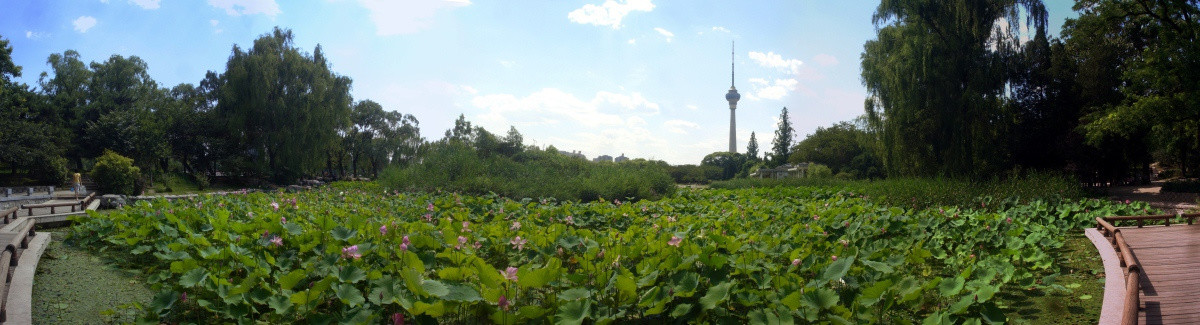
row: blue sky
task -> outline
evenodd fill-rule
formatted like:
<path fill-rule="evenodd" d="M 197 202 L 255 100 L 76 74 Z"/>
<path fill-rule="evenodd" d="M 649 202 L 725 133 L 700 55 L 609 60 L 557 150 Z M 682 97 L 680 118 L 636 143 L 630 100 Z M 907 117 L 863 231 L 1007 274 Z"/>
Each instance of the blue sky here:
<path fill-rule="evenodd" d="M 198 82 L 207 70 L 222 71 L 234 44 L 248 48 L 254 39 L 277 26 L 294 30 L 296 45 L 310 52 L 320 43 L 335 72 L 352 78 L 354 100 L 372 99 L 388 109 L 415 115 L 426 139 L 438 140 L 459 114 L 500 135 L 515 125 L 529 143 L 583 153 L 590 158 L 603 154 L 665 160 L 673 164 L 698 164 L 705 154 L 728 149 L 728 107 L 723 97 L 730 83 L 730 41 L 736 41 L 737 87 L 742 96 L 737 113 L 738 147 L 743 153 L 751 131 L 756 132 L 761 148 L 769 148 L 780 109 L 786 106 L 801 138 L 817 128 L 861 116 L 866 92 L 861 83 L 859 59 L 864 42 L 876 36 L 870 17 L 878 3 L 867 1 L 683 1 L 637 0 L 519 1 L 422 0 L 418 1 L 357 0 L 280 1 L 274 0 L 0 0 L 0 36 L 11 41 L 14 61 L 24 67 L 21 82 L 35 85 L 49 55 L 74 48 L 86 62 L 103 60 L 114 54 L 139 56 L 148 63 L 150 75 L 164 87 Z M 1057 35 L 1065 18 L 1075 16 L 1071 1 L 1047 1 L 1051 35 Z"/>

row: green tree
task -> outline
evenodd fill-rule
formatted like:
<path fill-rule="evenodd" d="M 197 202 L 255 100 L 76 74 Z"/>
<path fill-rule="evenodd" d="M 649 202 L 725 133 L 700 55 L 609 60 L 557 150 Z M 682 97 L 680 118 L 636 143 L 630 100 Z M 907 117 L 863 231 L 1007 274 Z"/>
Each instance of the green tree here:
<path fill-rule="evenodd" d="M 841 122 L 828 127 L 818 127 L 816 131 L 797 144 L 789 160 L 794 163 L 803 162 L 812 162 L 828 166 L 832 173 L 852 178 L 882 178 L 882 162 L 878 159 L 875 149 L 871 144 L 872 139 L 867 132 L 854 124 L 849 122 Z"/>
<path fill-rule="evenodd" d="M 52 78 L 46 71 L 40 74 L 39 83 L 40 89 L 48 98 L 49 105 L 55 108 L 61 122 L 70 133 L 63 143 L 66 144 L 67 155 L 76 169 L 83 169 L 82 158 L 95 156 L 83 142 L 88 121 L 94 121 L 99 115 L 89 113 L 89 93 L 88 88 L 92 78 L 92 72 L 89 68 L 79 57 L 79 53 L 73 50 L 68 50 L 61 54 L 56 53 L 49 56 L 47 62 L 53 74 Z"/>
<path fill-rule="evenodd" d="M 14 64 L 11 58 L 12 49 L 8 41 L 0 37 L 0 131 L 0 163 L 6 164 L 14 175 L 18 168 L 25 170 L 28 177 L 44 184 L 55 185 L 62 183 L 66 175 L 65 164 L 60 157 L 65 150 L 61 144 L 66 137 L 66 130 L 58 125 L 58 116 L 47 104 L 45 98 L 30 90 L 27 85 L 15 83 L 12 79 L 21 75 L 21 67 Z"/>
<path fill-rule="evenodd" d="M 140 172 L 139 168 L 134 166 L 133 161 L 112 151 L 105 150 L 103 154 L 97 158 L 96 162 L 91 174 L 100 192 L 129 195 L 137 195 L 141 190 L 138 185 L 140 176 Z"/>
<path fill-rule="evenodd" d="M 911 175 L 982 176 L 1007 168 L 1009 153 L 1006 137 L 1011 128 L 1012 114 L 1005 103 L 1008 78 L 1005 67 L 1013 53 L 1022 46 L 1020 29 L 1023 24 L 1038 33 L 1044 33 L 1047 12 L 1039 0 L 1003 0 L 960 2 L 925 0 L 909 1 L 885 0 L 880 3 L 873 17 L 878 33 L 876 39 L 866 42 L 862 59 L 862 77 L 869 94 L 865 107 L 872 124 L 879 125 L 883 157 L 889 175 Z"/>
<path fill-rule="evenodd" d="M 770 159 L 769 159 L 771 166 L 778 166 L 784 164 L 789 158 L 794 138 L 795 131 L 791 124 L 787 109 L 785 106 L 782 110 L 779 118 L 778 127 L 775 133 L 775 137 L 772 143 L 772 151 Z"/>
<path fill-rule="evenodd" d="M 1200 76 L 1195 72 L 1200 70 L 1200 8 L 1195 1 L 1087 0 L 1075 4 L 1081 16 L 1068 22 L 1063 34 L 1073 37 L 1068 41 L 1082 47 L 1095 46 L 1109 53 L 1083 52 L 1080 82 L 1105 83 L 1105 80 L 1089 81 L 1084 79 L 1085 68 L 1105 73 L 1105 79 L 1117 81 L 1106 84 L 1111 88 L 1098 88 L 1098 94 L 1104 95 L 1104 101 L 1086 103 L 1082 128 L 1089 144 L 1101 146 L 1117 143 L 1149 144 L 1156 150 L 1175 157 L 1186 173 L 1195 175 L 1200 162 L 1196 154 L 1200 146 Z M 1147 153 L 1140 155 L 1143 165 L 1148 165 Z"/>
<path fill-rule="evenodd" d="M 752 160 L 756 161 L 759 159 L 758 154 L 759 147 L 756 138 L 755 132 L 752 132 L 750 138 L 746 151 L 746 155 Z"/>
<path fill-rule="evenodd" d="M 315 173 L 324 162 L 322 153 L 329 153 L 341 138 L 337 132 L 350 122 L 351 111 L 350 78 L 333 73 L 320 46 L 316 47 L 311 55 L 294 46 L 292 31 L 276 27 L 272 33 L 260 36 L 248 51 L 235 45 L 226 66 L 226 72 L 220 76 L 221 83 L 215 113 L 228 138 L 231 156 L 224 168 L 236 169 L 254 176 L 264 176 L 278 182 L 289 182 L 303 175 Z"/>
<path fill-rule="evenodd" d="M 705 156 L 702 160 L 701 165 L 702 168 L 715 168 L 721 171 L 716 177 L 709 179 L 716 180 L 726 180 L 731 179 L 743 173 L 749 165 L 748 162 L 748 156 L 741 154 L 723 151 L 719 152 L 715 152 Z"/>

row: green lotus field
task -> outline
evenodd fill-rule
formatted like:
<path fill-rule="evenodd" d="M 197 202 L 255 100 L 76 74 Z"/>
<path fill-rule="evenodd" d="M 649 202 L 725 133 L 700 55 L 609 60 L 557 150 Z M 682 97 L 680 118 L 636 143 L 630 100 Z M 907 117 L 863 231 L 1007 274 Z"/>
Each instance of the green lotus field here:
<path fill-rule="evenodd" d="M 131 252 L 131 262 L 143 267 L 158 294 L 147 309 L 149 319 L 169 322 L 440 323 L 765 323 L 970 323 L 1004 321 L 995 295 L 1006 288 L 1037 286 L 1056 262 L 1046 251 L 1062 246 L 1066 234 L 1090 225 L 1095 216 L 1141 214 L 1147 206 L 1094 200 L 1049 199 L 1028 201 L 979 198 L 971 208 L 945 207 L 916 210 L 885 206 L 853 193 L 806 187 L 726 190 L 683 190 L 673 197 L 655 201 L 625 202 L 617 198 L 587 203 L 505 199 L 494 196 L 394 193 L 372 184 L 337 184 L 308 192 L 207 195 L 190 200 L 141 202 L 106 214 L 93 214 L 72 228 L 71 239 L 92 247 Z"/>

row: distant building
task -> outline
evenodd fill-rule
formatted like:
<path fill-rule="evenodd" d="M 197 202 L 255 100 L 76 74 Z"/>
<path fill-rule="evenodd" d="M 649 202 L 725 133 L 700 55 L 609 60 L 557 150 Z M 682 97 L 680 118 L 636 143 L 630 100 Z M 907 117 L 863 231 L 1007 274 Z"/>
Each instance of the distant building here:
<path fill-rule="evenodd" d="M 565 155 L 569 157 L 587 160 L 586 156 L 584 156 L 581 152 L 577 151 L 573 151 L 569 152 L 559 151 L 559 153 Z"/>
<path fill-rule="evenodd" d="M 629 158 L 628 158 L 622 153 L 621 155 L 613 159 L 614 162 L 619 163 L 624 162 L 629 160 Z"/>
<path fill-rule="evenodd" d="M 595 162 L 611 162 L 613 161 L 613 157 L 608 155 L 601 155 L 592 160 Z"/>
<path fill-rule="evenodd" d="M 760 169 L 754 172 L 751 177 L 780 179 L 785 178 L 794 178 L 807 177 L 808 168 L 810 164 L 808 163 L 803 163 L 793 164 L 789 163 L 773 168 L 766 168 Z"/>

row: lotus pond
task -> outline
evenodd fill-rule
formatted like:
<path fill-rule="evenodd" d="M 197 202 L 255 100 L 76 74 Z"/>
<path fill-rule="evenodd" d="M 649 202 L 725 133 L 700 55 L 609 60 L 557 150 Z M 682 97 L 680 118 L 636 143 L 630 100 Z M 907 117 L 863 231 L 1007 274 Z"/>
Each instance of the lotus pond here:
<path fill-rule="evenodd" d="M 451 193 L 394 193 L 370 184 L 338 184 L 311 191 L 202 196 L 191 200 L 142 202 L 111 213 L 89 215 L 72 228 L 71 238 L 87 246 L 128 252 L 157 294 L 147 309 L 146 319 L 169 322 L 209 321 L 291 323 L 584 323 L 638 322 L 759 323 L 980 323 L 1006 320 L 996 296 L 1002 289 L 1039 287 L 1056 266 L 1053 249 L 1061 247 L 1068 233 L 1090 225 L 1095 216 L 1141 214 L 1147 206 L 1092 200 L 975 200 L 977 207 L 944 207 L 916 210 L 885 206 L 854 193 L 814 188 L 683 190 L 673 197 L 655 201 L 626 202 L 614 200 L 585 203 L 459 195 Z"/>

